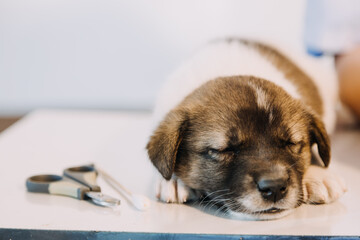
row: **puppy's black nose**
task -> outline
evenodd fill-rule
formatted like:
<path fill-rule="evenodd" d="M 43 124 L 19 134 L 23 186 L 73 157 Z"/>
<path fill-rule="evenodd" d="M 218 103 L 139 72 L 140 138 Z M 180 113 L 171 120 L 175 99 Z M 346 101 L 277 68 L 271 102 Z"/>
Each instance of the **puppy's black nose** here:
<path fill-rule="evenodd" d="M 261 178 L 257 183 L 258 190 L 259 190 L 263 198 L 270 201 L 274 202 L 274 203 L 280 200 L 286 195 L 287 191 L 287 186 L 288 186 L 286 178 L 271 179 L 267 178 Z"/>

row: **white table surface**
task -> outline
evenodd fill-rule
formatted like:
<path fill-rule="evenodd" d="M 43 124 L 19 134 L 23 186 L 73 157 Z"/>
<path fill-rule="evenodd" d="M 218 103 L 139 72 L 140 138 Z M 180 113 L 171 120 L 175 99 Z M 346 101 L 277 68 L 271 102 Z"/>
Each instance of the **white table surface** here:
<path fill-rule="evenodd" d="M 333 154 L 337 160 L 331 163 L 347 182 L 350 190 L 338 201 L 328 205 L 303 205 L 290 215 L 282 219 L 269 221 L 243 221 L 228 219 L 189 205 L 165 204 L 156 201 L 153 195 L 151 166 L 145 151 L 145 147 L 150 130 L 150 113 L 90 111 L 39 110 L 30 114 L 0 134 L 0 191 L 0 228 L 10 228 L 52 230 L 74 230 L 97 231 L 183 233 L 279 235 L 344 235 L 349 236 L 360 235 L 360 131 L 347 131 L 337 132 L 333 138 Z M 32 175 L 44 173 L 61 174 L 64 168 L 88 163 L 97 164 L 134 192 L 146 195 L 151 199 L 151 208 L 145 212 L 137 211 L 101 179 L 97 182 L 102 188 L 102 192 L 122 199 L 122 206 L 116 211 L 94 205 L 86 201 L 81 201 L 67 197 L 26 192 L 25 179 Z"/>

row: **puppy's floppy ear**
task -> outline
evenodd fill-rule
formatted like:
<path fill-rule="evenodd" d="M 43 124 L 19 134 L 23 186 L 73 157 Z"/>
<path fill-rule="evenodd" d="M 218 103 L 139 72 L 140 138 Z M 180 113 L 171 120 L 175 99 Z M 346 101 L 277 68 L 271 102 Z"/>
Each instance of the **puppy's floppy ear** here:
<path fill-rule="evenodd" d="M 186 112 L 179 110 L 174 110 L 169 113 L 154 132 L 149 141 L 146 147 L 148 151 L 149 158 L 165 179 L 169 180 L 173 174 L 175 166 L 176 158 L 179 146 L 181 143 L 184 133 L 186 129 L 187 121 Z"/>
<path fill-rule="evenodd" d="M 330 141 L 327 133 L 323 123 L 315 114 L 309 114 L 310 116 L 310 124 L 309 128 L 310 140 L 312 146 L 315 142 L 317 145 L 319 154 L 323 162 L 325 167 L 329 166 L 331 154 L 330 149 Z"/>

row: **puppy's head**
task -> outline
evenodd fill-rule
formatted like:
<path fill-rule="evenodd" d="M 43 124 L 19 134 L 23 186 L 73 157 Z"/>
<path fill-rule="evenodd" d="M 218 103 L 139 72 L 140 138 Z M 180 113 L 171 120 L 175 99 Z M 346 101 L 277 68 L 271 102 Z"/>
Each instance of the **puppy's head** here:
<path fill-rule="evenodd" d="M 154 132 L 147 146 L 150 159 L 165 179 L 169 179 L 174 174 L 183 181 L 186 185 L 207 195 L 226 207 L 227 211 L 236 216 L 242 216 L 258 219 L 271 219 L 283 216 L 301 204 L 303 198 L 302 181 L 303 175 L 311 161 L 311 145 L 317 144 L 319 152 L 325 166 L 329 165 L 330 153 L 329 141 L 323 125 L 316 115 L 307 110 L 301 102 L 292 98 L 286 92 L 269 81 L 247 76 L 238 76 L 217 79 L 206 83 L 192 93 L 176 108 L 169 113 Z"/>

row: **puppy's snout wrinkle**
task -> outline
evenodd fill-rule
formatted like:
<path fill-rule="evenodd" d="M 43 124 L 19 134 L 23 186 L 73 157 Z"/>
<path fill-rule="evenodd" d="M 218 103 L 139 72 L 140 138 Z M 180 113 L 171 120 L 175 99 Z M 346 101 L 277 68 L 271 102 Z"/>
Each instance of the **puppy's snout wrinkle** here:
<path fill-rule="evenodd" d="M 266 177 L 267 176 L 260 178 L 261 179 L 257 182 L 257 186 L 259 191 L 264 199 L 275 203 L 284 198 L 287 192 L 288 188 L 288 183 L 287 178 L 275 178 L 277 179 Z"/>

